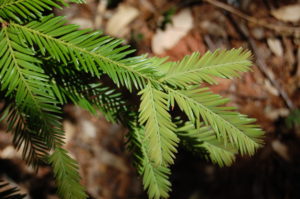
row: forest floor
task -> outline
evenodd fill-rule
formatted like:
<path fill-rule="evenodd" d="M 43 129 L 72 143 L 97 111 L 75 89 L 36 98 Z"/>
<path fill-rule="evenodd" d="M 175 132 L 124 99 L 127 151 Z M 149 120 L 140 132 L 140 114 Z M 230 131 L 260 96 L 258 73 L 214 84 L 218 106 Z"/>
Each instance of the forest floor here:
<path fill-rule="evenodd" d="M 260 149 L 254 157 L 239 157 L 232 167 L 220 168 L 193 154 L 180 150 L 172 170 L 173 191 L 170 199 L 224 199 L 228 198 L 259 199 L 295 199 L 300 197 L 300 113 L 297 109 L 300 104 L 300 1 L 294 0 L 226 0 L 176 0 L 172 1 L 162 0 L 87 0 L 87 5 L 73 5 L 66 9 L 57 11 L 57 15 L 65 15 L 70 22 L 85 28 L 100 29 L 106 34 L 124 39 L 124 44 L 129 44 L 137 49 L 136 54 L 148 54 L 163 57 L 168 56 L 170 60 L 178 60 L 197 50 L 202 54 L 209 50 L 238 48 L 242 47 L 251 50 L 253 54 L 253 71 L 242 75 L 240 79 L 228 80 L 220 79 L 218 85 L 211 86 L 212 91 L 232 99 L 229 105 L 238 107 L 238 111 L 257 119 L 257 123 L 266 131 L 264 147 Z M 141 181 L 132 165 L 132 155 L 126 150 L 125 143 L 126 128 L 108 123 L 103 117 L 90 115 L 85 111 L 71 105 L 67 105 L 64 126 L 67 136 L 67 148 L 79 162 L 82 181 L 91 197 L 97 199 L 123 199 L 146 198 L 141 185 Z M 0 174 L 21 187 L 22 192 L 29 193 L 31 199 L 56 199 L 55 187 L 51 171 L 47 166 L 42 167 L 37 175 L 25 165 L 20 156 L 11 145 L 11 139 L 9 135 L 2 132 L 0 127 Z"/>

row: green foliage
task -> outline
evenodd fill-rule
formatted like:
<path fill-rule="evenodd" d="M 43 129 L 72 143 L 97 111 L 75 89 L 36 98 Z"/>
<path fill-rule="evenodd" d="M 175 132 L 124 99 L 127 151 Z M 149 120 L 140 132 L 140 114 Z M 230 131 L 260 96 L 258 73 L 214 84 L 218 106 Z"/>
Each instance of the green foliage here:
<path fill-rule="evenodd" d="M 67 199 L 76 199 L 87 198 L 87 196 L 85 192 L 84 193 L 84 188 L 79 184 L 80 178 L 80 177 L 77 171 L 78 170 L 78 166 L 76 161 L 71 158 L 67 153 L 67 151 L 61 148 L 56 148 L 52 155 L 49 157 L 49 161 L 53 168 L 58 188 L 58 192 L 61 197 Z"/>
<path fill-rule="evenodd" d="M 239 150 L 242 155 L 247 154 L 252 155 L 261 142 L 260 137 L 262 134 L 262 130 L 255 125 L 250 123 L 256 121 L 247 117 L 236 112 L 231 111 L 234 107 L 224 107 L 220 106 L 229 101 L 225 99 L 220 96 L 207 91 L 207 88 L 188 88 L 184 90 L 173 90 L 169 89 L 169 94 L 172 107 L 176 101 L 181 110 L 186 113 L 190 121 L 195 123 L 202 119 L 204 123 L 212 128 L 215 132 L 216 138 L 223 139 L 225 143 L 229 143 L 235 146 Z"/>
<path fill-rule="evenodd" d="M 292 111 L 291 112 L 288 116 L 289 117 L 285 118 L 285 122 L 288 128 L 299 127 L 300 123 L 300 110 L 298 109 L 296 109 Z"/>
<path fill-rule="evenodd" d="M 143 176 L 143 182 L 145 189 L 148 189 L 149 198 L 162 198 L 160 197 L 166 198 L 169 196 L 169 192 L 171 189 L 171 183 L 169 182 L 170 168 L 167 166 L 162 165 L 158 165 L 154 162 L 150 156 L 150 151 L 154 149 L 150 144 L 149 139 L 145 139 L 146 133 L 143 128 L 138 126 L 138 124 L 135 124 L 129 127 L 130 131 L 129 136 L 129 148 L 133 151 L 136 158 L 136 166 L 138 170 L 139 174 Z"/>
<path fill-rule="evenodd" d="M 249 51 L 244 51 L 240 48 L 241 49 L 234 49 L 227 51 L 223 50 L 223 51 L 218 50 L 213 53 L 207 52 L 204 56 L 200 57 L 200 53 L 196 52 L 189 56 L 187 56 L 181 61 L 170 65 L 168 70 L 166 74 L 162 79 L 162 81 L 170 83 L 175 86 L 181 87 L 185 87 L 191 84 L 196 84 L 200 82 L 206 82 L 212 84 L 216 84 L 217 82 L 213 77 L 229 78 L 238 77 L 240 76 L 239 72 L 246 72 L 249 70 L 249 66 L 251 66 L 251 62 L 249 59 L 250 55 L 251 55 Z"/>
<path fill-rule="evenodd" d="M 160 29 L 165 30 L 167 25 L 170 24 L 172 24 L 172 17 L 175 13 L 176 14 L 177 7 L 176 9 L 176 7 L 172 7 L 166 11 L 162 14 L 163 16 L 163 18 L 159 25 Z"/>
<path fill-rule="evenodd" d="M 253 124 L 254 120 L 234 111 L 234 108 L 225 106 L 228 100 L 209 91 L 202 83 L 217 84 L 215 77 L 224 78 L 239 77 L 241 72 L 247 72 L 251 67 L 250 52 L 242 49 L 222 50 L 202 55 L 195 53 L 178 62 L 169 62 L 164 58 L 149 58 L 145 55 L 128 57 L 133 51 L 127 46 L 121 46 L 121 40 L 111 38 L 90 30 L 79 30 L 77 25 L 67 25 L 67 21 L 62 17 L 56 17 L 52 15 L 44 16 L 44 11 L 68 5 L 67 1 L 59 0 L 0 0 L 0 93 L 6 105 L 0 110 L 0 120 L 6 124 L 8 132 L 13 134 L 13 143 L 17 149 L 22 150 L 23 156 L 27 163 L 37 169 L 41 162 L 46 162 L 53 167 L 59 194 L 64 199 L 79 199 L 88 198 L 81 184 L 76 161 L 72 159 L 64 149 L 64 133 L 62 127 L 62 108 L 65 104 L 72 103 L 85 109 L 94 114 L 101 111 L 109 121 L 121 123 L 128 128 L 128 145 L 136 159 L 135 164 L 143 180 L 144 187 L 148 192 L 149 198 L 167 198 L 171 190 L 170 175 L 170 167 L 173 163 L 179 144 L 204 155 L 207 159 L 222 166 L 232 164 L 235 154 L 252 155 L 262 143 L 263 132 L 257 125 Z M 125 89 L 141 99 L 138 104 L 130 102 L 124 95 Z M 174 115 L 175 106 L 181 111 L 179 121 Z M 70 2 L 84 3 L 80 0 L 74 0 Z"/>
<path fill-rule="evenodd" d="M 211 128 L 200 123 L 200 127 L 196 128 L 194 124 L 190 122 L 186 122 L 183 126 L 177 129 L 177 133 L 186 148 L 192 151 L 200 152 L 200 154 L 203 150 L 207 152 L 206 158 L 211 160 L 211 161 L 220 165 L 221 166 L 227 165 L 228 166 L 232 164 L 235 158 L 237 151 L 231 144 L 226 144 L 215 137 L 215 132 Z"/>
<path fill-rule="evenodd" d="M 152 161 L 157 165 L 167 165 L 173 163 L 174 155 L 176 151 L 177 144 L 179 140 L 174 132 L 176 126 L 172 123 L 170 114 L 168 112 L 168 100 L 167 102 L 168 95 L 163 92 L 156 89 L 150 84 L 139 93 L 142 95 L 141 100 L 140 108 L 139 113 L 140 111 L 139 121 L 141 125 L 145 124 L 145 136 L 147 137 L 147 141 L 151 147 L 147 152 L 150 159 Z"/>

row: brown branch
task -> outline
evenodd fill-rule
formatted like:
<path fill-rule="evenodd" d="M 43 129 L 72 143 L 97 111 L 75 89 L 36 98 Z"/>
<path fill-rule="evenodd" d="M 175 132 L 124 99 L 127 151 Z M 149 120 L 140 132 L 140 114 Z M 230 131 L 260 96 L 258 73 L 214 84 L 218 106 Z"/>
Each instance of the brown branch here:
<path fill-rule="evenodd" d="M 248 28 L 246 25 L 239 23 L 236 22 L 234 18 L 229 16 L 233 24 L 237 29 L 237 30 L 241 35 L 249 44 L 256 58 L 256 65 L 257 65 L 259 69 L 271 83 L 276 89 L 283 100 L 287 106 L 290 110 L 294 110 L 296 107 L 284 89 L 281 85 L 276 79 L 276 77 L 272 70 L 270 70 L 264 60 L 264 59 L 259 52 L 257 47 L 255 41 L 250 37 Z"/>
<path fill-rule="evenodd" d="M 220 2 L 216 0 L 203 0 L 203 1 L 222 9 L 227 11 L 244 19 L 250 22 L 264 27 L 275 31 L 291 35 L 291 34 L 295 34 L 296 37 L 300 37 L 300 27 L 293 27 L 289 26 L 272 24 L 266 21 L 255 18 L 256 17 L 249 16 L 245 14 L 239 10 L 228 5 L 224 3 Z"/>

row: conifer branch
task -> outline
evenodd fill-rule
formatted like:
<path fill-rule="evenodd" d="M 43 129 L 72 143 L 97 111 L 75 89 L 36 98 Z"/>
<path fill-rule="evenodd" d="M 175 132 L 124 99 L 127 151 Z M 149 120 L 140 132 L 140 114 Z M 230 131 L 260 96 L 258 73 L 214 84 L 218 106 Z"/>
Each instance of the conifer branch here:
<path fill-rule="evenodd" d="M 37 133 L 36 129 L 32 129 L 32 123 L 28 119 L 30 118 L 18 110 L 16 104 L 11 104 L 0 110 L 1 115 L 0 120 L 1 123 L 3 121 L 7 123 L 7 128 L 8 132 L 13 132 L 13 143 L 17 150 L 22 149 L 22 155 L 24 160 L 36 170 L 37 170 L 40 163 L 47 156 L 50 149 L 46 140 L 45 135 Z"/>
<path fill-rule="evenodd" d="M 221 165 L 230 165 L 233 161 L 236 150 L 243 154 L 253 154 L 262 142 L 262 130 L 253 124 L 254 120 L 233 111 L 232 107 L 223 107 L 228 100 L 218 95 L 208 92 L 206 88 L 198 88 L 201 82 L 216 83 L 215 77 L 228 78 L 239 77 L 240 73 L 250 70 L 250 52 L 239 49 L 209 52 L 202 56 L 197 52 L 179 62 L 169 62 L 164 58 L 149 58 L 145 55 L 127 58 L 133 51 L 127 46 L 121 46 L 122 41 L 111 38 L 89 30 L 79 30 L 77 25 L 67 25 L 63 17 L 43 16 L 43 11 L 67 5 L 64 0 L 0 0 L 0 88 L 8 106 L 5 110 L 0 110 L 1 114 L 0 120 L 8 122 L 8 130 L 14 132 L 14 142 L 17 148 L 23 146 L 23 154 L 26 161 L 36 166 L 53 148 L 54 152 L 49 156 L 49 162 L 54 169 L 59 192 L 62 198 L 75 198 L 82 199 L 88 197 L 79 182 L 78 165 L 63 148 L 63 133 L 61 121 L 61 107 L 67 103 L 71 102 L 95 114 L 99 109 L 112 121 L 121 122 L 130 129 L 129 143 L 137 160 L 138 169 L 143 178 L 144 188 L 148 190 L 149 197 L 155 199 L 168 197 L 171 186 L 169 179 L 170 171 L 169 167 L 174 161 L 177 146 L 180 140 L 196 150 L 206 149 L 208 158 Z M 97 80 L 107 76 L 119 87 L 125 87 L 134 95 L 137 91 L 141 98 L 139 110 L 134 106 L 128 106 L 121 93 L 110 86 L 106 86 Z M 187 116 L 188 121 L 177 130 L 169 112 L 177 105 Z M 83 3 L 83 0 L 72 0 L 69 2 Z"/>
<path fill-rule="evenodd" d="M 186 122 L 183 126 L 177 129 L 177 133 L 183 143 L 185 147 L 192 151 L 199 151 L 203 155 L 203 149 L 206 151 L 205 156 L 214 163 L 218 164 L 220 166 L 224 166 L 224 165 L 228 166 L 232 164 L 235 159 L 235 155 L 238 151 L 229 143 L 225 143 L 216 137 L 216 135 L 212 128 L 201 123 L 198 128 L 191 122 Z"/>
<path fill-rule="evenodd" d="M 80 176 L 78 172 L 78 167 L 77 162 L 70 157 L 67 152 L 67 151 L 62 148 L 58 147 L 57 147 L 53 153 L 49 158 L 49 161 L 53 168 L 56 179 L 56 182 L 58 186 L 58 192 L 61 197 L 65 199 L 86 199 L 87 197 L 86 192 L 85 194 L 84 188 L 80 183 Z"/>
<path fill-rule="evenodd" d="M 77 30 L 78 27 L 73 25 L 65 25 L 66 21 L 61 17 L 55 17 L 50 16 L 43 18 L 42 22 L 34 21 L 25 26 L 13 23 L 9 25 L 18 29 L 24 36 L 29 44 L 36 43 L 43 54 L 47 51 L 53 58 L 66 64 L 71 61 L 76 65 L 78 69 L 88 72 L 99 77 L 99 66 L 103 71 L 109 75 L 116 84 L 125 86 L 130 90 L 132 90 L 132 84 L 138 89 L 145 87 L 146 82 L 154 81 L 155 71 L 150 59 L 146 59 L 144 56 L 128 58 L 124 59 L 125 56 L 133 51 L 124 51 L 128 46 L 115 48 L 122 42 L 119 40 L 113 40 L 108 37 L 100 37 L 100 33 L 96 32 L 88 34 L 88 30 L 80 31 Z M 56 53 L 58 49 L 61 53 Z M 82 68 L 78 68 L 80 64 Z"/>
<path fill-rule="evenodd" d="M 48 144 L 52 147 L 55 145 L 55 142 L 60 143 L 61 132 L 54 127 L 59 125 L 57 113 L 60 113 L 60 108 L 56 105 L 57 103 L 55 99 L 48 91 L 49 86 L 47 83 L 47 77 L 37 65 L 41 62 L 33 57 L 33 53 L 28 46 L 21 46 L 18 42 L 18 38 L 13 31 L 6 27 L 3 27 L 0 33 L 0 57 L 1 59 L 0 64 L 3 66 L 0 71 L 1 83 L 1 90 L 7 89 L 6 95 L 11 95 L 15 100 L 17 106 L 26 113 L 31 116 L 31 119 L 41 125 L 39 129 L 36 129 L 39 134 L 43 134 Z"/>
<path fill-rule="evenodd" d="M 148 195 L 150 199 L 168 198 L 171 190 L 171 184 L 169 180 L 170 173 L 170 169 L 166 166 L 161 165 L 157 165 L 152 161 L 148 151 L 151 150 L 152 147 L 149 142 L 149 139 L 147 139 L 145 134 L 145 130 L 141 127 L 136 126 L 133 122 L 130 127 L 129 137 L 130 145 L 131 150 L 133 151 L 136 158 L 137 167 L 139 172 L 139 174 L 143 176 L 143 183 L 145 190 L 148 190 Z"/>
<path fill-rule="evenodd" d="M 192 122 L 196 122 L 202 119 L 205 124 L 212 127 L 216 133 L 216 137 L 222 137 L 225 143 L 229 142 L 238 148 L 240 153 L 244 155 L 252 155 L 260 145 L 261 141 L 260 139 L 264 132 L 257 126 L 252 124 L 255 120 L 252 119 L 240 114 L 228 110 L 233 109 L 230 107 L 219 107 L 228 101 L 227 99 L 223 99 L 221 96 L 217 95 L 207 92 L 207 88 L 194 89 L 186 90 L 176 90 L 166 87 L 164 88 L 169 92 L 171 104 L 177 103 L 180 109 L 186 113 L 186 114 Z"/>
<path fill-rule="evenodd" d="M 172 123 L 170 114 L 167 112 L 168 108 L 167 103 L 167 95 L 161 91 L 157 90 L 149 83 L 146 88 L 140 92 L 141 98 L 141 102 L 139 112 L 140 112 L 139 119 L 140 124 L 145 124 L 145 137 L 149 143 L 151 147 L 148 152 L 151 160 L 155 162 L 157 165 L 161 165 L 172 164 L 174 157 L 174 153 L 177 152 L 176 147 L 179 140 L 174 132 L 175 130 L 175 125 Z"/>
<path fill-rule="evenodd" d="M 68 5 L 62 0 L 0 0 L 0 16 L 4 19 L 12 19 L 18 22 L 19 23 L 21 23 L 25 20 L 23 19 L 27 20 L 31 18 L 35 18 L 34 19 L 42 17 L 43 11 L 48 10 L 52 10 L 52 7 L 61 8 L 59 9 L 63 8 L 58 4 L 61 4 L 65 6 Z"/>
<path fill-rule="evenodd" d="M 251 62 L 249 59 L 251 55 L 249 51 L 246 51 L 241 48 L 237 49 L 232 49 L 227 51 L 223 50 L 217 50 L 213 53 L 209 52 L 205 53 L 202 57 L 198 52 L 196 52 L 189 56 L 186 56 L 182 61 L 173 63 L 169 68 L 166 74 L 160 81 L 163 82 L 167 82 L 180 87 L 185 87 L 192 84 L 198 84 L 204 82 L 212 84 L 216 84 L 217 82 L 213 77 L 229 78 L 238 77 L 241 75 L 237 72 L 246 72 L 250 70 Z"/>

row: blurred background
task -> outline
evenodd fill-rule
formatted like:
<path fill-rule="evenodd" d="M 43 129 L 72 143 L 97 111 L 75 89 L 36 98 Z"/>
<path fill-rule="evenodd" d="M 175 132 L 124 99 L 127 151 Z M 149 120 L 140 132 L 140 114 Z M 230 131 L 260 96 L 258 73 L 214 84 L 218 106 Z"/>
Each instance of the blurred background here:
<path fill-rule="evenodd" d="M 87 4 L 71 6 L 63 10 L 56 10 L 56 15 L 64 15 L 69 21 L 82 27 L 101 30 L 105 34 L 120 38 L 137 50 L 136 54 L 148 54 L 163 57 L 168 56 L 170 60 L 178 60 L 195 51 L 204 52 L 219 48 L 226 49 L 243 47 L 251 50 L 253 54 L 253 71 L 243 75 L 241 79 L 229 80 L 220 79 L 220 84 L 210 87 L 213 91 L 231 99 L 230 105 L 238 107 L 239 111 L 257 119 L 257 123 L 266 131 L 264 147 L 259 150 L 254 157 L 238 157 L 236 162 L 230 167 L 220 168 L 193 154 L 180 149 L 175 164 L 172 168 L 172 187 L 171 199 L 225 199 L 229 198 L 258 199 L 300 199 L 300 110 L 296 108 L 300 106 L 300 1 L 294 0 L 168 0 L 87 0 Z M 132 165 L 132 155 L 126 150 L 125 143 L 126 129 L 118 125 L 108 123 L 101 115 L 93 116 L 73 105 L 65 106 L 64 125 L 67 143 L 66 147 L 79 162 L 82 182 L 86 187 L 91 199 L 128 199 L 147 198 L 142 188 L 141 180 Z M 10 135 L 4 132 L 4 126 L 0 124 L 0 175 L 10 182 L 20 187 L 22 193 L 28 193 L 27 199 L 57 199 L 56 190 L 51 169 L 45 164 L 36 175 L 22 160 L 20 153 L 13 148 Z"/>

